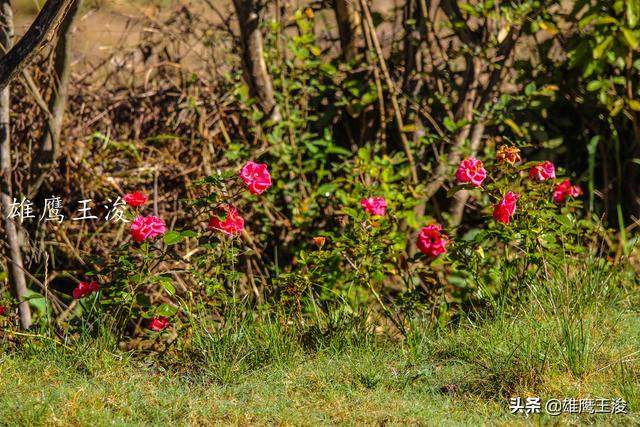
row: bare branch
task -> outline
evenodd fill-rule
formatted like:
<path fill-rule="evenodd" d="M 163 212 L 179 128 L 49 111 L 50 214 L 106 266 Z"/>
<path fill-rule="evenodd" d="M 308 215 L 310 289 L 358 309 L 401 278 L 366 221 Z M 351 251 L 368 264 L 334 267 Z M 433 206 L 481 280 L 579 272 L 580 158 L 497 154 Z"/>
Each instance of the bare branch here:
<path fill-rule="evenodd" d="M 73 4 L 75 0 L 48 0 L 43 7 L 31 26 L 22 38 L 13 47 L 9 52 L 0 59 L 0 90 L 5 88 L 11 80 L 25 68 L 41 46 L 51 40 L 56 30 L 61 24 L 70 8 Z"/>
<path fill-rule="evenodd" d="M 365 0 L 361 0 L 361 7 L 363 11 L 367 25 L 368 25 L 373 43 L 379 62 L 381 69 L 387 85 L 389 87 L 392 104 L 398 128 L 400 138 L 411 170 L 413 183 L 417 185 L 418 181 L 417 169 L 408 139 L 405 134 L 403 120 L 396 94 L 396 89 L 387 67 L 381 47 L 375 31 L 375 26 L 368 6 Z"/>

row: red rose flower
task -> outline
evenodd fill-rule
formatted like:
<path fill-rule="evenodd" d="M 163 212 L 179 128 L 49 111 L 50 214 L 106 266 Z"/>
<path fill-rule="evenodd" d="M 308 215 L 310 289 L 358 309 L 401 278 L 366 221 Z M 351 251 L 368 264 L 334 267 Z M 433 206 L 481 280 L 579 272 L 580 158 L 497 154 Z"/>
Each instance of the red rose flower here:
<path fill-rule="evenodd" d="M 379 216 L 384 216 L 386 212 L 387 207 L 387 203 L 383 197 L 369 197 L 371 198 L 361 199 L 360 203 L 366 212 L 372 215 Z"/>
<path fill-rule="evenodd" d="M 505 224 L 509 224 L 511 217 L 515 214 L 516 208 L 516 203 L 519 197 L 520 196 L 510 191 L 508 191 L 503 198 L 499 203 L 494 205 L 493 217 L 496 221 L 501 222 Z"/>
<path fill-rule="evenodd" d="M 81 281 L 73 291 L 72 294 L 74 299 L 80 299 L 88 295 L 100 290 L 100 284 L 96 281 L 87 282 Z"/>
<path fill-rule="evenodd" d="M 166 231 L 166 227 L 165 223 L 161 218 L 154 216 L 150 216 L 146 217 L 142 216 L 138 216 L 132 223 L 130 232 L 132 237 L 135 242 L 140 243 L 148 239 L 152 239 L 158 236 L 163 235 Z"/>
<path fill-rule="evenodd" d="M 446 246 L 448 243 L 448 238 L 445 234 L 441 233 L 442 228 L 440 224 L 436 224 L 423 227 L 418 234 L 417 245 L 418 249 L 426 255 L 430 257 L 436 257 L 441 254 L 446 252 Z"/>
<path fill-rule="evenodd" d="M 153 317 L 149 323 L 148 328 L 153 331 L 160 332 L 167 328 L 169 324 L 169 319 L 165 317 Z"/>
<path fill-rule="evenodd" d="M 556 177 L 555 172 L 555 168 L 553 164 L 549 161 L 545 161 L 529 169 L 529 177 L 534 180 L 543 181 L 548 179 L 552 179 Z"/>
<path fill-rule="evenodd" d="M 487 173 L 483 166 L 482 161 L 472 157 L 464 159 L 459 166 L 456 172 L 456 178 L 459 183 L 472 183 L 476 187 L 480 187 L 487 175 Z"/>
<path fill-rule="evenodd" d="M 577 197 L 582 195 L 582 190 L 580 186 L 576 185 L 571 185 L 570 181 L 571 180 L 567 179 L 562 182 L 554 187 L 553 196 L 552 200 L 556 203 L 560 203 L 564 202 L 567 197 Z"/>
<path fill-rule="evenodd" d="M 2 306 L 0 306 L 0 316 L 4 316 L 6 312 L 6 307 Z"/>
<path fill-rule="evenodd" d="M 134 192 L 132 193 L 124 194 L 123 199 L 129 206 L 136 207 L 140 206 L 146 203 L 148 199 L 146 195 L 144 193 L 138 192 Z"/>
<path fill-rule="evenodd" d="M 272 185 L 271 177 L 266 164 L 259 164 L 249 160 L 243 167 L 240 173 L 240 177 L 249 188 L 250 192 L 257 195 L 261 194 Z"/>
<path fill-rule="evenodd" d="M 220 217 L 215 216 L 210 219 L 208 227 L 212 230 L 219 230 L 228 235 L 236 235 L 241 233 L 244 228 L 244 219 L 238 215 L 238 212 L 236 208 L 230 205 L 226 205 L 222 207 L 226 213 L 226 217 L 223 219 L 218 218 Z"/>

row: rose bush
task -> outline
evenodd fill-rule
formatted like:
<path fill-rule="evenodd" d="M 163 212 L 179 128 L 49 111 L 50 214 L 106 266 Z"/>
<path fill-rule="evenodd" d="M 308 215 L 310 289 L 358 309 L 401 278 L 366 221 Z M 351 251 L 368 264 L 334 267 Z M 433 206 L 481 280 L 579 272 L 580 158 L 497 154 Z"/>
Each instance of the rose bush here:
<path fill-rule="evenodd" d="M 430 224 L 422 227 L 415 221 L 415 240 L 411 241 L 411 232 L 406 226 L 411 217 L 399 215 L 414 208 L 419 201 L 405 196 L 381 175 L 376 174 L 379 183 L 369 184 L 372 178 L 367 177 L 343 193 L 340 233 L 319 230 L 321 234 L 308 237 L 308 246 L 297 254 L 294 265 L 287 267 L 273 279 L 277 289 L 271 296 L 302 320 L 308 295 L 315 295 L 323 302 L 334 301 L 337 295 L 355 308 L 372 298 L 377 301 L 386 316 L 400 328 L 397 311 L 408 301 L 415 309 L 417 302 L 443 298 L 440 287 L 461 280 L 474 285 L 447 290 L 462 301 L 469 299 L 473 286 L 489 289 L 485 272 L 484 251 L 508 250 L 514 243 L 523 248 L 524 258 L 507 256 L 504 261 L 518 264 L 518 274 L 527 274 L 545 248 L 560 244 L 566 237 L 567 220 L 574 225 L 572 213 L 580 204 L 569 203 L 558 208 L 557 204 L 579 196 L 582 190 L 567 179 L 556 182 L 556 167 L 550 162 L 523 163 L 518 148 L 503 145 L 497 151 L 493 160 L 485 162 L 473 157 L 463 159 L 454 174 L 460 184 L 452 192 L 467 188 L 478 202 L 487 200 L 484 225 L 471 234 L 455 229 L 445 231 L 443 226 L 429 218 L 422 220 Z M 122 313 L 122 322 L 136 328 L 135 318 L 146 319 L 146 329 L 156 333 L 179 324 L 178 318 L 192 312 L 193 307 L 178 299 L 167 261 L 175 256 L 171 250 L 179 243 L 193 238 L 203 248 L 191 260 L 191 273 L 198 277 L 205 293 L 202 303 L 222 302 L 233 297 L 229 284 L 238 282 L 240 275 L 233 268 L 239 249 L 248 244 L 242 236 L 247 224 L 244 216 L 256 205 L 249 199 L 262 196 L 273 185 L 268 165 L 248 161 L 236 174 L 233 170 L 208 177 L 196 184 L 204 193 L 193 202 L 194 209 L 209 219 L 184 230 L 169 230 L 161 218 L 135 211 L 128 214 L 132 219 L 129 228 L 132 241 L 119 248 L 117 261 L 92 274 L 99 280 L 81 281 L 73 292 L 74 298 L 81 299 L 97 292 L 103 311 Z M 381 296 L 388 292 L 384 284 L 399 279 L 408 284 L 397 298 L 397 307 L 388 307 Z M 142 192 L 125 195 L 128 206 L 140 210 L 148 199 Z M 145 297 L 153 287 L 164 291 L 156 298 Z M 365 162 L 362 169 L 371 174 L 373 164 Z M 357 194 L 378 194 L 357 198 Z M 213 273 L 203 276 L 203 268 Z"/>
<path fill-rule="evenodd" d="M 193 202 L 196 222 L 181 230 L 169 230 L 164 220 L 156 215 L 144 215 L 141 211 L 149 198 L 141 191 L 127 194 L 123 197 L 125 204 L 136 211 L 126 212 L 125 219 L 131 240 L 117 248 L 110 259 L 95 259 L 94 264 L 99 268 L 84 273 L 93 279 L 80 282 L 73 291 L 73 297 L 79 300 L 98 292 L 97 304 L 80 304 L 90 317 L 107 316 L 110 322 L 132 334 L 139 333 L 139 319 L 147 319 L 147 329 L 154 332 L 166 330 L 174 316 L 190 312 L 191 308 L 177 297 L 170 260 L 178 258 L 176 250 L 180 243 L 190 239 L 197 239 L 204 249 L 193 261 L 192 273 L 200 278 L 208 294 L 211 284 L 217 280 L 221 283 L 229 282 L 233 275 L 233 265 L 236 254 L 229 239 L 237 238 L 244 229 L 244 220 L 235 204 L 243 199 L 243 193 L 260 197 L 271 185 L 271 176 L 266 165 L 249 161 L 238 171 L 209 177 L 196 184 L 207 192 Z M 203 265 L 211 263 L 221 274 L 220 278 L 199 276 Z M 200 222 L 198 211 L 203 209 L 210 214 L 208 221 Z"/>

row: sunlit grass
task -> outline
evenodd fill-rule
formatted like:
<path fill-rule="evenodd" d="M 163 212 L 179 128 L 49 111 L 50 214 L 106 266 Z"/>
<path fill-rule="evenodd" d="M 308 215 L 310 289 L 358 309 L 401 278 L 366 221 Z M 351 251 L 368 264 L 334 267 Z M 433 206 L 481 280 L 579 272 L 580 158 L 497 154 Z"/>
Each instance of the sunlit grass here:
<path fill-rule="evenodd" d="M 624 397 L 632 413 L 638 410 L 638 349 L 640 345 L 640 318 L 634 312 L 616 311 L 598 319 L 601 327 L 588 329 L 592 340 L 600 345 L 590 350 L 590 361 L 578 375 L 563 356 L 562 333 L 553 322 L 534 323 L 530 317 L 507 322 L 498 320 L 478 326 L 471 325 L 426 339 L 423 345 L 415 348 L 387 342 L 342 349 L 313 351 L 297 346 L 288 354 L 253 348 L 259 342 L 253 340 L 243 347 L 217 340 L 217 352 L 227 351 L 208 360 L 182 360 L 182 366 L 164 368 L 157 362 L 97 348 L 71 352 L 58 348 L 23 350 L 3 356 L 0 367 L 0 419 L 9 424 L 77 424 L 182 423 L 201 424 L 211 420 L 238 423 L 265 423 L 278 422 L 307 425 L 345 422 L 374 424 L 385 423 L 429 423 L 436 419 L 448 424 L 476 425 L 483 422 L 510 424 L 524 418 L 509 413 L 507 402 L 509 396 L 573 397 L 577 398 Z M 603 420 L 610 416 L 566 416 L 564 420 Z M 639 418 L 634 414 L 624 416 L 624 423 L 640 422 Z"/>
<path fill-rule="evenodd" d="M 206 424 L 211 422 L 260 424 L 273 423 L 308 425 L 340 423 L 371 424 L 426 424 L 465 425 L 551 422 L 558 419 L 544 414 L 527 418 L 509 413 L 508 398 L 513 396 L 551 398 L 623 398 L 628 403 L 629 415 L 561 415 L 563 423 L 571 424 L 599 422 L 629 424 L 640 423 L 640 318 L 635 301 L 636 291 L 624 277 L 592 259 L 585 266 L 557 265 L 544 282 L 531 287 L 525 301 L 476 314 L 444 328 L 432 328 L 415 319 L 406 338 L 401 340 L 376 334 L 363 320 L 367 315 L 340 316 L 320 326 L 311 324 L 300 327 L 285 325 L 266 316 L 248 317 L 229 315 L 224 327 L 194 323 L 189 343 L 165 356 L 120 351 L 108 333 L 100 338 L 80 338 L 64 347 L 47 341 L 27 341 L 18 348 L 5 344 L 6 353 L 0 358 L 0 420 L 8 425 L 71 424 Z"/>

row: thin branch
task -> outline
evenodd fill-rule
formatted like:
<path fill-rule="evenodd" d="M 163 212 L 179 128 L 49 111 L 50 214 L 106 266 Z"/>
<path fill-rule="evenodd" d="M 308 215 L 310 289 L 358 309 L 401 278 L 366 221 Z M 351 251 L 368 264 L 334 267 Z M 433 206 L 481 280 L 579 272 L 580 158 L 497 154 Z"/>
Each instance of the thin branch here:
<path fill-rule="evenodd" d="M 396 94 L 396 89 L 387 67 L 383 52 L 378 39 L 372 17 L 366 0 L 360 0 L 362 9 L 369 29 L 372 40 L 386 83 L 390 90 L 390 94 L 392 105 L 394 111 L 400 138 L 411 169 L 413 183 L 418 184 L 418 178 L 416 165 L 409 142 L 404 132 L 404 124 Z"/>

